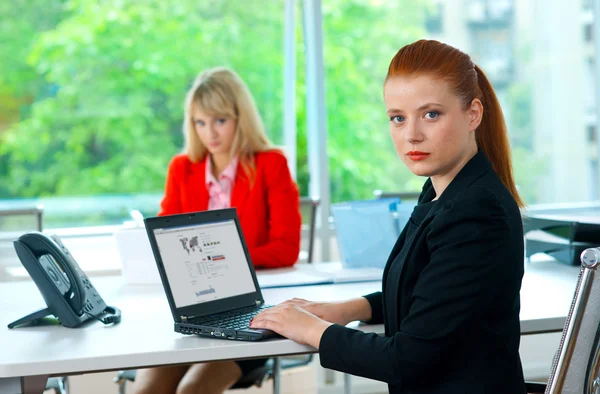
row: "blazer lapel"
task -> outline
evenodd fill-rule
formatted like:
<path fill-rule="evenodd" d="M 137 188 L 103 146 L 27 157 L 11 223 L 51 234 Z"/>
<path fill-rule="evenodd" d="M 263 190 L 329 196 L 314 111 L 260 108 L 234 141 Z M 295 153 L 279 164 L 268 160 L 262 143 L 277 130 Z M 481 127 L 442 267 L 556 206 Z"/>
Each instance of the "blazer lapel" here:
<path fill-rule="evenodd" d="M 401 233 L 394 246 L 389 256 L 384 269 L 382 279 L 383 288 L 385 291 L 385 285 L 387 277 L 391 264 L 395 261 L 404 245 L 405 240 L 406 236 L 406 226 Z"/>
<path fill-rule="evenodd" d="M 236 176 L 231 197 L 231 207 L 235 207 L 239 216 L 241 217 L 244 205 L 245 205 L 250 188 L 249 180 L 240 162 L 237 169 Z"/>
<path fill-rule="evenodd" d="M 430 216 L 434 216 L 440 209 L 449 209 L 452 205 L 452 201 L 459 195 L 474 181 L 483 175 L 488 171 L 494 171 L 491 163 L 487 157 L 482 151 L 479 151 L 461 170 L 450 183 L 444 191 L 424 221 L 425 222 Z"/>
<path fill-rule="evenodd" d="M 403 231 L 392 251 L 385 268 L 383 278 L 383 293 L 384 307 L 396 308 L 401 303 L 399 292 L 395 300 L 386 300 L 385 295 L 385 283 L 388 271 L 392 264 L 402 264 L 400 281 L 406 269 L 406 263 L 410 260 L 411 252 L 416 241 L 421 235 L 424 230 L 440 210 L 452 207 L 452 200 L 466 188 L 471 183 L 489 170 L 493 170 L 490 162 L 483 152 L 478 152 L 463 168 L 451 182 L 434 205 L 415 231 L 414 236 L 410 239 L 406 239 L 405 231 Z M 430 179 L 427 179 L 423 187 L 419 200 L 419 204 L 432 201 L 435 196 L 435 190 Z M 403 249 L 407 250 L 403 256 L 400 252 Z M 404 258 L 404 262 L 397 262 L 400 258 Z M 398 319 L 403 318 L 396 313 Z M 398 321 L 396 327 L 399 327 L 400 320 Z"/>
<path fill-rule="evenodd" d="M 208 208 L 209 194 L 206 185 L 206 161 L 203 160 L 199 162 L 191 165 L 189 176 L 189 185 L 190 191 L 189 202 L 191 206 L 189 211 L 206 211 Z"/>
<path fill-rule="evenodd" d="M 492 170 L 491 164 L 486 156 L 483 152 L 479 151 L 463 168 L 451 182 L 416 230 L 414 236 L 407 243 L 405 238 L 401 244 L 397 243 L 394 247 L 391 255 L 386 267 L 397 257 L 401 249 L 408 248 L 408 252 L 405 259 L 408 259 L 412 250 L 412 246 L 422 231 L 440 210 L 449 208 L 453 199 L 459 194 L 471 183 L 489 170 Z M 423 187 L 419 200 L 419 204 L 432 201 L 435 196 L 435 190 L 432 184 L 431 179 L 427 179 Z"/>
<path fill-rule="evenodd" d="M 410 255 L 411 250 L 415 240 L 418 236 L 425 222 L 423 221 L 411 239 L 406 240 L 407 226 L 405 226 L 402 232 L 392 250 L 389 257 L 384 270 L 382 280 L 382 287 L 384 308 L 394 308 L 394 311 L 400 300 L 400 294 L 393 300 L 386 300 L 385 296 L 387 275 L 388 275 L 390 268 L 393 264 L 402 264 L 400 278 L 403 274 L 406 266 L 406 261 Z M 428 178 L 423 187 L 420 195 L 418 201 L 419 204 L 431 201 L 435 196 L 435 192 L 432 186 L 431 180 Z M 402 258 L 401 252 L 404 248 L 408 248 L 407 252 Z M 398 261 L 403 258 L 404 258 L 404 261 Z M 392 305 L 387 305 L 389 301 Z"/>

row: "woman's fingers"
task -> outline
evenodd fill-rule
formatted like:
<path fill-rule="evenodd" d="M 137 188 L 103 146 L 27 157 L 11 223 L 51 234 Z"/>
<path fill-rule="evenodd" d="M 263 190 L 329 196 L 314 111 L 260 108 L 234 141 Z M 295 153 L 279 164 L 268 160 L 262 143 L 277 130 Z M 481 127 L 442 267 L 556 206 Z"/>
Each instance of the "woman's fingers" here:
<path fill-rule="evenodd" d="M 268 329 L 283 335 L 282 328 L 282 324 L 276 319 L 269 318 L 269 316 L 261 317 L 256 316 L 251 322 L 251 327 L 255 326 L 253 327 Z"/>
<path fill-rule="evenodd" d="M 294 299 L 287 300 L 281 304 L 293 304 L 298 305 L 300 306 L 305 305 L 310 303 L 310 301 L 304 299 L 298 298 L 292 298 Z"/>

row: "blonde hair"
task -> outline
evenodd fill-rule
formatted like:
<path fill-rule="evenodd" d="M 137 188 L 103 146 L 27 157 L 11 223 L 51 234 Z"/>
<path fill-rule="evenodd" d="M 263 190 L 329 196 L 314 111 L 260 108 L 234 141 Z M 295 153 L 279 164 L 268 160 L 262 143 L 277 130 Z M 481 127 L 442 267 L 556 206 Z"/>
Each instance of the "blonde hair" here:
<path fill-rule="evenodd" d="M 183 132 L 185 140 L 184 151 L 192 162 L 196 163 L 205 159 L 208 153 L 206 146 L 204 146 L 196 132 L 193 117 L 193 109 L 198 108 L 211 117 L 222 116 L 236 120 L 236 130 L 231 149 L 231 155 L 238 157 L 244 171 L 252 184 L 254 179 L 255 171 L 254 155 L 258 152 L 272 149 L 272 145 L 266 135 L 262 121 L 251 93 L 240 77 L 234 71 L 221 67 L 205 70 L 197 76 L 185 99 L 185 111 L 183 125 Z"/>

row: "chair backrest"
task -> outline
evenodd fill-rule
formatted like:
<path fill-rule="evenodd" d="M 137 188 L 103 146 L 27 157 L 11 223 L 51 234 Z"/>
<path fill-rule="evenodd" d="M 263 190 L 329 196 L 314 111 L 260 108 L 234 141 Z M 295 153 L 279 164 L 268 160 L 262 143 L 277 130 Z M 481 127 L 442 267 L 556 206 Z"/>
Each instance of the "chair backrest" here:
<path fill-rule="evenodd" d="M 0 209 L 0 232 L 7 231 L 12 231 L 16 229 L 22 229 L 42 231 L 43 225 L 43 208 L 39 205 L 38 207 L 17 209 Z M 34 222 L 29 222 L 29 219 L 33 218 Z"/>
<path fill-rule="evenodd" d="M 419 197 L 421 193 L 419 192 L 385 192 L 381 190 L 375 190 L 373 193 L 374 197 L 378 199 L 398 197 L 402 200 L 418 200 Z"/>
<path fill-rule="evenodd" d="M 558 351 L 555 357 L 546 390 L 546 394 L 584 394 L 600 393 L 600 273 L 598 269 L 600 262 L 600 249 L 596 248 L 585 249 L 581 256 L 581 270 L 571 306 L 564 328 Z"/>
<path fill-rule="evenodd" d="M 334 218 L 336 239 L 340 258 L 344 268 L 372 268 L 383 269 L 391 251 L 398 238 L 402 229 L 406 224 L 414 207 L 412 203 L 401 203 L 400 198 L 393 198 L 339 202 L 331 205 L 331 212 Z"/>
<path fill-rule="evenodd" d="M 320 203 L 320 198 L 316 197 L 300 197 L 300 209 L 302 216 L 302 234 L 307 234 L 307 236 L 302 238 L 307 239 L 306 246 L 307 244 L 306 261 L 308 263 L 312 263 L 314 258 L 314 253 L 315 233 L 317 209 Z"/>
<path fill-rule="evenodd" d="M 33 230 L 42 231 L 43 227 L 43 208 L 39 205 L 38 207 L 13 209 L 0 209 L 0 281 L 11 280 L 12 276 L 8 273 L 10 267 L 20 266 L 20 262 L 14 250 L 13 241 L 24 232 Z"/>

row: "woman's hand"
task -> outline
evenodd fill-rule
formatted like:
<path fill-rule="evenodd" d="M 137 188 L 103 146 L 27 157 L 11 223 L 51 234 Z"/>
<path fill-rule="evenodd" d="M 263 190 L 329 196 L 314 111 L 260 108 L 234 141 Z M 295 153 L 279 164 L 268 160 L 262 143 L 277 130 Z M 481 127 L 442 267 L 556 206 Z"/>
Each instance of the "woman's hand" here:
<path fill-rule="evenodd" d="M 310 313 L 326 321 L 341 325 L 345 325 L 353 321 L 358 320 L 368 321 L 371 317 L 371 306 L 365 298 L 362 297 L 340 302 L 314 302 L 298 298 L 294 298 L 282 304 L 292 303 L 299 306 Z"/>
<path fill-rule="evenodd" d="M 307 344 L 318 349 L 323 332 L 332 324 L 319 318 L 292 302 L 288 301 L 268 309 L 255 316 L 250 324 L 250 328 L 260 328 L 269 329 L 300 344 Z"/>
<path fill-rule="evenodd" d="M 299 298 L 294 298 L 285 302 L 281 305 L 291 304 L 296 305 L 325 321 L 342 325 L 347 325 L 351 320 L 346 315 L 344 304 L 344 302 L 314 302 Z"/>

